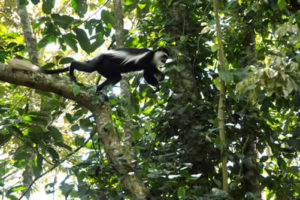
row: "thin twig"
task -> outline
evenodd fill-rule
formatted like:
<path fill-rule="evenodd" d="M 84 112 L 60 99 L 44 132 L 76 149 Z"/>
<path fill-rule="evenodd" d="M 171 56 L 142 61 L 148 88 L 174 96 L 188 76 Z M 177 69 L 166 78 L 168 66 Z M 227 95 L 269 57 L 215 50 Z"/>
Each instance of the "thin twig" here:
<path fill-rule="evenodd" d="M 91 15 L 86 19 L 84 20 L 87 21 L 95 15 L 105 7 L 106 5 L 110 0 L 106 0 L 106 2 L 102 5 Z"/>

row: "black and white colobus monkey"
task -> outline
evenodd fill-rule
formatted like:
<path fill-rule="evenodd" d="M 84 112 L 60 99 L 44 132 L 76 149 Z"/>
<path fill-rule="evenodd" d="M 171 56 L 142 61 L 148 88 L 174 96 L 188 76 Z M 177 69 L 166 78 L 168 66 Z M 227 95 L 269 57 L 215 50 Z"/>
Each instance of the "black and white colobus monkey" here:
<path fill-rule="evenodd" d="M 65 72 L 69 71 L 69 74 L 72 80 L 76 82 L 76 79 L 74 75 L 74 70 L 86 72 L 92 72 L 96 71 L 107 79 L 97 87 L 97 91 L 100 91 L 104 87 L 110 84 L 114 84 L 118 83 L 122 79 L 121 74 L 129 72 L 143 70 L 145 79 L 148 83 L 156 88 L 155 92 L 159 91 L 159 85 L 158 81 L 155 77 L 154 74 L 160 75 L 162 81 L 164 78 L 164 74 L 156 67 L 165 64 L 169 56 L 167 49 L 161 47 L 156 50 L 143 49 L 133 48 L 123 48 L 112 50 L 102 53 L 93 59 L 83 62 L 73 61 L 69 67 L 53 70 L 45 70 L 38 67 L 30 63 L 18 59 L 14 59 L 10 60 L 9 65 L 14 68 L 32 71 L 37 72 L 41 72 L 47 74 L 52 74 Z"/>

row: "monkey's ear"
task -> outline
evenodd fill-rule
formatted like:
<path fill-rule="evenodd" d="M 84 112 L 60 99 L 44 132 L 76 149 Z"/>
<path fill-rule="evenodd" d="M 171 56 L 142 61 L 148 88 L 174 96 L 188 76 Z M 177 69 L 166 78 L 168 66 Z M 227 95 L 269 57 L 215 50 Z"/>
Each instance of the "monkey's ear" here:
<path fill-rule="evenodd" d="M 169 57 L 169 52 L 167 48 L 163 47 L 159 47 L 156 51 L 162 51 L 165 52 Z"/>

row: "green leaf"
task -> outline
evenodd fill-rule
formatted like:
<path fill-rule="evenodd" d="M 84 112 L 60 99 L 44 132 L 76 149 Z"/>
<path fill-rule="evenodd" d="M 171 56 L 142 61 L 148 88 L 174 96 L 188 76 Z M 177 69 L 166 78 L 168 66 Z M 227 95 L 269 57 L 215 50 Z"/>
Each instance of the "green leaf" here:
<path fill-rule="evenodd" d="M 71 17 L 66 15 L 62 15 L 62 16 L 58 14 L 52 14 L 51 16 L 55 24 L 63 28 L 64 29 L 70 28 L 68 27 L 74 22 L 74 18 Z"/>
<path fill-rule="evenodd" d="M 75 120 L 73 118 L 71 114 L 67 113 L 65 116 L 69 123 L 73 124 Z"/>
<path fill-rule="evenodd" d="M 78 124 L 75 124 L 71 126 L 71 130 L 74 131 L 78 131 L 80 128 Z"/>
<path fill-rule="evenodd" d="M 184 70 L 185 66 L 186 65 L 181 64 L 179 65 L 174 65 L 167 69 L 169 70 L 167 71 L 171 70 L 169 71 L 173 70 L 177 70 L 175 71 L 180 72 Z"/>
<path fill-rule="evenodd" d="M 149 107 L 142 112 L 145 113 L 147 115 L 148 115 L 154 110 L 153 107 Z"/>
<path fill-rule="evenodd" d="M 18 185 L 20 186 L 16 186 L 12 188 L 7 191 L 7 194 L 10 194 L 14 192 L 21 191 L 27 189 L 27 187 L 22 185 Z"/>
<path fill-rule="evenodd" d="M 61 190 L 63 195 L 67 197 L 68 197 L 69 193 L 71 193 L 72 189 L 73 191 L 75 187 L 76 186 L 72 184 L 68 184 L 64 182 L 63 182 L 60 187 L 60 191 Z"/>
<path fill-rule="evenodd" d="M 295 58 L 297 62 L 299 67 L 300 67 L 300 54 L 295 57 Z"/>
<path fill-rule="evenodd" d="M 91 120 L 85 119 L 81 119 L 80 122 L 80 127 L 84 130 L 88 130 L 86 131 L 90 130 L 90 129 L 92 126 L 91 122 L 89 121 Z"/>
<path fill-rule="evenodd" d="M 143 10 L 146 6 L 146 4 L 143 4 L 139 3 L 137 4 L 140 9 Z"/>
<path fill-rule="evenodd" d="M 137 128 L 139 129 L 135 129 L 133 133 L 134 139 L 136 141 L 140 139 L 144 134 L 145 136 L 145 128 Z"/>
<path fill-rule="evenodd" d="M 125 5 L 128 6 L 133 4 L 133 0 L 125 0 Z"/>
<path fill-rule="evenodd" d="M 74 59 L 70 57 L 66 57 L 62 59 L 59 61 L 59 64 L 68 64 L 72 62 L 73 60 L 74 62 Z"/>
<path fill-rule="evenodd" d="M 85 140 L 84 137 L 78 136 L 76 136 L 75 139 L 75 144 L 76 146 L 80 146 L 84 144 Z"/>
<path fill-rule="evenodd" d="M 42 49 L 43 48 L 47 45 L 56 41 L 56 39 L 53 35 L 49 35 L 43 38 L 43 39 L 38 42 L 37 46 L 38 50 Z"/>
<path fill-rule="evenodd" d="M 219 91 L 220 89 L 220 78 L 218 77 L 214 79 L 213 82 L 215 86 Z"/>
<path fill-rule="evenodd" d="M 233 80 L 233 76 L 232 72 L 231 72 L 228 70 L 220 70 L 219 73 L 220 78 L 227 83 L 231 83 Z"/>
<path fill-rule="evenodd" d="M 186 189 L 183 187 L 179 187 L 177 191 L 177 195 L 179 199 L 183 199 L 186 195 Z"/>
<path fill-rule="evenodd" d="M 130 104 L 127 106 L 127 108 L 129 115 L 137 114 L 137 111 L 134 105 Z"/>
<path fill-rule="evenodd" d="M 109 24 L 113 25 L 114 23 L 114 17 L 112 13 L 108 11 L 104 10 L 101 12 L 101 20 L 104 21 L 105 24 Z"/>
<path fill-rule="evenodd" d="M 26 0 L 19 0 L 19 3 L 22 8 L 24 8 L 27 4 L 28 6 L 28 1 Z"/>
<path fill-rule="evenodd" d="M 108 129 L 114 126 L 113 125 L 112 123 L 107 123 L 103 128 L 107 130 Z"/>
<path fill-rule="evenodd" d="M 72 0 L 71 5 L 72 7 L 75 11 L 80 17 L 84 17 L 84 15 L 87 11 L 87 7 L 88 8 L 86 0 Z"/>
<path fill-rule="evenodd" d="M 59 155 L 56 151 L 56 150 L 51 147 L 48 146 L 47 149 L 48 152 L 52 158 L 52 160 L 56 163 L 59 159 Z"/>
<path fill-rule="evenodd" d="M 211 50 L 212 52 L 216 52 L 218 49 L 219 48 L 217 44 L 211 46 Z"/>
<path fill-rule="evenodd" d="M 38 126 L 31 126 L 29 129 L 29 135 L 32 141 L 35 141 L 33 142 L 38 143 L 42 141 L 43 139 L 43 138 L 47 137 L 42 127 Z"/>
<path fill-rule="evenodd" d="M 62 147 L 70 151 L 72 151 L 72 148 L 64 143 L 56 143 L 57 146 Z"/>
<path fill-rule="evenodd" d="M 43 157 L 42 158 L 41 154 L 38 153 L 37 155 L 37 159 L 35 160 L 33 168 L 35 170 L 33 170 L 35 177 L 41 176 L 40 175 L 42 171 Z"/>
<path fill-rule="evenodd" d="M 281 11 L 282 9 L 286 8 L 286 4 L 287 6 L 286 1 L 287 0 L 278 0 L 278 6 Z"/>
<path fill-rule="evenodd" d="M 299 10 L 296 14 L 296 20 L 299 25 L 300 23 L 300 12 Z M 300 4 L 300 3 L 299 2 L 299 4 Z"/>
<path fill-rule="evenodd" d="M 43 69 L 50 69 L 54 67 L 56 65 L 52 62 L 50 62 L 42 66 Z"/>
<path fill-rule="evenodd" d="M 73 51 L 78 52 L 77 42 L 76 37 L 74 34 L 70 33 L 67 34 L 62 36 L 62 37 L 67 44 L 67 45 L 71 47 Z"/>
<path fill-rule="evenodd" d="M 41 1 L 39 0 L 31 0 L 31 2 L 35 5 L 39 3 Z"/>
<path fill-rule="evenodd" d="M 90 49 L 91 52 L 95 51 L 95 50 L 101 46 L 104 42 L 105 40 L 103 39 L 103 35 L 100 33 L 96 35 L 96 40 L 95 42 L 91 44 Z"/>
<path fill-rule="evenodd" d="M 43 12 L 47 14 L 51 14 L 52 9 L 53 9 L 55 4 L 55 0 L 43 0 L 43 3 L 42 8 Z"/>
<path fill-rule="evenodd" d="M 80 86 L 78 84 L 74 83 L 72 85 L 72 91 L 75 97 L 76 96 L 79 94 L 80 90 Z"/>
<path fill-rule="evenodd" d="M 49 132 L 51 136 L 55 141 L 55 143 L 63 142 L 63 138 L 62 134 L 56 127 L 50 126 L 49 128 Z"/>
<path fill-rule="evenodd" d="M 85 31 L 81 29 L 77 28 L 74 30 L 76 34 L 76 37 L 82 49 L 88 53 L 91 53 L 92 52 L 91 49 L 90 39 L 88 37 Z"/>
<path fill-rule="evenodd" d="M 31 122 L 32 120 L 33 119 L 29 116 L 24 116 L 22 120 L 24 122 Z"/>

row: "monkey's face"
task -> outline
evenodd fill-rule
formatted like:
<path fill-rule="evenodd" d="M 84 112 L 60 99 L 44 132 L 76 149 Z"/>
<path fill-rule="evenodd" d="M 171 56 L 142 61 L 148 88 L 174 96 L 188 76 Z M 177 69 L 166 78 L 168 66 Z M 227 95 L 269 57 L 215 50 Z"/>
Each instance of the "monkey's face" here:
<path fill-rule="evenodd" d="M 166 52 L 162 51 L 157 51 L 154 53 L 153 62 L 154 64 L 158 66 L 163 65 L 165 64 L 168 58 L 168 54 Z"/>

